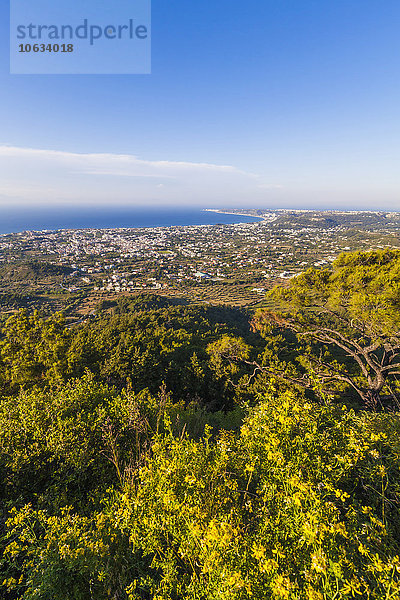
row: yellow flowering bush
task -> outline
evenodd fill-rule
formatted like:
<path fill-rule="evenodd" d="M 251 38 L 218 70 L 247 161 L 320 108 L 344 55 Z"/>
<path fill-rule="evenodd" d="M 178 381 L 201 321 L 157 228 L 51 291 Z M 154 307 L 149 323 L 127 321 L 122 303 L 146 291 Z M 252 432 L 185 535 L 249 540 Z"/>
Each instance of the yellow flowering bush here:
<path fill-rule="evenodd" d="M 122 487 L 107 491 L 101 509 L 84 516 L 71 509 L 52 514 L 27 507 L 13 511 L 7 523 L 3 587 L 6 600 L 53 600 L 118 598 L 125 600 L 340 600 L 351 598 L 386 600 L 400 598 L 399 497 L 400 417 L 395 414 L 358 414 L 346 408 L 312 404 L 293 392 L 286 392 L 277 397 L 267 397 L 247 415 L 239 433 L 222 431 L 215 436 L 209 426 L 197 441 L 184 432 L 176 436 L 165 418 L 166 432 L 153 436 L 153 446 L 134 477 L 125 479 Z"/>
<path fill-rule="evenodd" d="M 358 415 L 346 409 L 310 405 L 290 392 L 276 399 L 267 399 L 248 416 L 238 437 L 223 432 L 214 442 L 208 433 L 200 442 L 168 436 L 157 440 L 151 460 L 141 471 L 138 486 L 125 490 L 124 505 L 119 507 L 119 527 L 130 536 L 134 551 L 140 550 L 150 557 L 157 576 L 148 588 L 149 593 L 161 598 L 230 598 L 318 598 L 331 599 L 357 597 L 376 599 L 395 598 L 400 592 L 398 493 L 399 471 L 399 418 L 393 415 Z"/>

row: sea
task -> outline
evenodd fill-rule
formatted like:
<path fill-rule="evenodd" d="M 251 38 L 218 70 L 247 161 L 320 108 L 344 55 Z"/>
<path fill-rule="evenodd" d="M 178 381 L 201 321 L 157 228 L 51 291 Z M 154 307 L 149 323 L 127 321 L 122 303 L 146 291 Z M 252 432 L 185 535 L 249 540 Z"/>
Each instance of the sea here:
<path fill-rule="evenodd" d="M 92 207 L 73 207 L 20 208 L 0 208 L 0 234 L 13 233 L 25 231 L 35 231 L 68 229 L 149 228 L 179 226 L 247 223 L 259 222 L 261 218 L 232 214 L 221 213 L 195 208 L 178 208 L 154 207 L 148 208 L 140 207 Z"/>

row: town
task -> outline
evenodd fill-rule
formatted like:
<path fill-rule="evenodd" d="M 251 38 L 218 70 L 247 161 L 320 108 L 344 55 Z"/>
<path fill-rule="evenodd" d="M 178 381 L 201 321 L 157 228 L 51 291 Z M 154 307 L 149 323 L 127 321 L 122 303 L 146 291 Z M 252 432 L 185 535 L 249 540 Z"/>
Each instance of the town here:
<path fill-rule="evenodd" d="M 286 281 L 311 267 L 322 268 L 331 264 L 341 252 L 391 247 L 400 249 L 400 213 L 364 212 L 265 210 L 231 209 L 234 213 L 261 217 L 259 222 L 228 225 L 183 226 L 133 229 L 95 229 L 43 231 L 27 231 L 0 236 L 0 312 L 5 316 L 22 307 L 40 308 L 44 312 L 65 311 L 71 319 L 92 313 L 100 302 L 126 295 L 150 293 L 197 303 L 226 304 L 241 307 L 262 306 L 267 291 L 277 284 L 285 285 Z"/>

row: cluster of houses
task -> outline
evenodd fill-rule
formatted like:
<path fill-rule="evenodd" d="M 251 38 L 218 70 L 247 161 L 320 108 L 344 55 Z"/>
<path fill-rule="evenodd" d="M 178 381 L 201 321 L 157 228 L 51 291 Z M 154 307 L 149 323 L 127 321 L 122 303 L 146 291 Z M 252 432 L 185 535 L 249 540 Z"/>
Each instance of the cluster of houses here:
<path fill-rule="evenodd" d="M 256 294 L 264 294 L 268 286 L 262 281 L 273 279 L 290 279 L 311 266 L 323 268 L 331 263 L 340 252 L 370 246 L 372 237 L 377 247 L 376 231 L 366 231 L 353 242 L 346 226 L 332 227 L 282 227 L 278 218 L 259 222 L 230 225 L 214 225 L 167 227 L 139 229 L 114 229 L 98 230 L 94 229 L 29 232 L 0 236 L 0 262 L 11 262 L 27 256 L 36 257 L 69 267 L 72 271 L 63 283 L 63 288 L 73 292 L 81 288 L 107 293 L 129 292 L 139 289 L 163 289 L 177 284 L 188 285 L 210 284 L 217 282 L 248 281 L 249 288 Z M 396 219 L 390 219 L 392 230 L 396 229 Z"/>

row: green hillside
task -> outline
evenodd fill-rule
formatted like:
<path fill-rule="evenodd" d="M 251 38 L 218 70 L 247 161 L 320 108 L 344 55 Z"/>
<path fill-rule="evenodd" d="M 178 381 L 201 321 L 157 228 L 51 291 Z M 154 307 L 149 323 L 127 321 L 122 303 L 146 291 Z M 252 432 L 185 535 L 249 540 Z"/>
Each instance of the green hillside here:
<path fill-rule="evenodd" d="M 22 308 L 1 322 L 0 343 L 0 597 L 9 600 L 275 600 L 344 600 L 348 598 L 383 600 L 400 598 L 400 383 L 400 250 L 384 250 L 343 254 L 329 268 L 311 269 L 268 293 L 264 308 L 254 310 L 198 304 L 146 294 L 103 301 L 91 315 L 72 323 L 61 313 L 48 315 Z M 63 267 L 33 264 L 2 268 L 1 277 L 64 276 Z"/>

